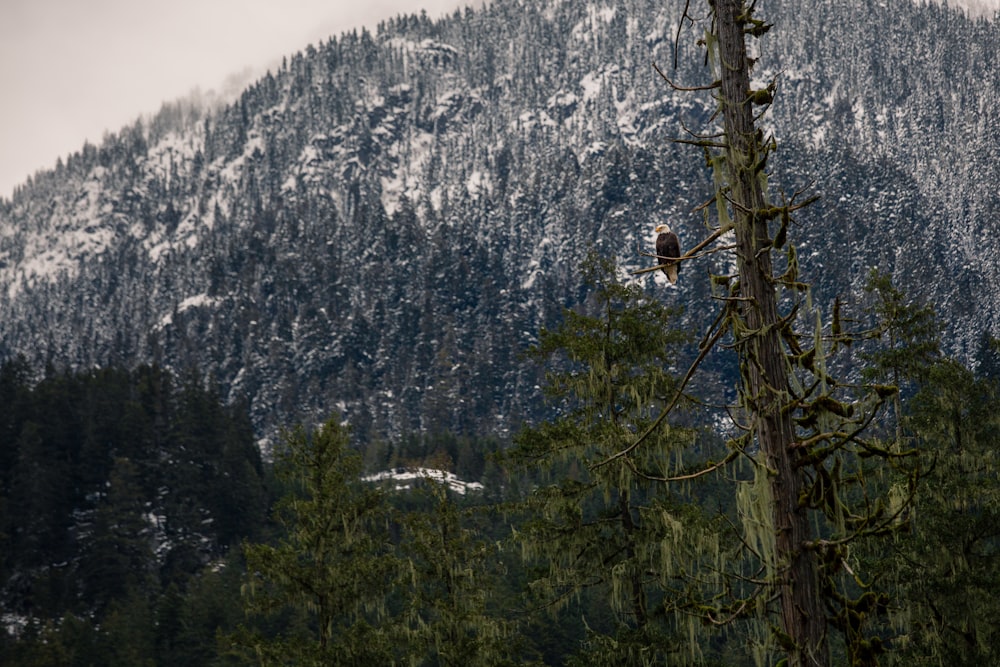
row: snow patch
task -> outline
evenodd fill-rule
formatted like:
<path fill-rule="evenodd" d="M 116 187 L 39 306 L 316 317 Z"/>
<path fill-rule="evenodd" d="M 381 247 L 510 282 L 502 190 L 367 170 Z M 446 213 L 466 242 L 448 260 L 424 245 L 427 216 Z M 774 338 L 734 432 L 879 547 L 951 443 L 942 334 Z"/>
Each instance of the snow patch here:
<path fill-rule="evenodd" d="M 549 108 L 575 108 L 579 100 L 578 96 L 574 93 L 565 91 L 559 91 L 547 100 L 546 105 Z"/>
<path fill-rule="evenodd" d="M 475 169 L 469 176 L 466 183 L 466 188 L 470 195 L 475 196 L 479 196 L 484 194 L 488 195 L 492 193 L 493 189 L 489 174 Z"/>
<path fill-rule="evenodd" d="M 215 307 L 221 300 L 217 298 L 209 296 L 203 293 L 188 297 L 179 303 L 173 311 L 163 316 L 158 323 L 157 328 L 161 329 L 173 324 L 173 316 L 194 308 L 208 308 Z"/>
<path fill-rule="evenodd" d="M 596 19 L 604 22 L 605 23 L 611 23 L 616 14 L 616 8 L 608 6 L 597 8 L 593 6 L 588 7 L 588 11 L 592 12 L 592 16 Z"/>
<path fill-rule="evenodd" d="M 393 37 L 385 40 L 384 44 L 386 48 L 401 51 L 410 58 L 423 64 L 440 66 L 452 64 L 459 54 L 458 48 L 446 43 L 427 38 L 422 40 L 418 43 L 401 37 Z"/>
<path fill-rule="evenodd" d="M 939 4 L 947 5 L 947 6 L 960 9 L 971 17 L 980 17 L 995 18 L 997 13 L 1000 13 L 1000 0 L 938 0 Z M 924 0 L 913 0 L 916 4 L 920 4 Z"/>
<path fill-rule="evenodd" d="M 12 613 L 3 613 L 0 617 L 0 623 L 9 637 L 18 638 L 24 632 L 31 620 L 30 617 Z"/>
<path fill-rule="evenodd" d="M 386 214 L 391 218 L 400 208 L 400 202 L 404 195 L 412 202 L 419 202 L 423 193 L 421 186 L 426 180 L 423 173 L 430 159 L 434 143 L 434 137 L 430 132 L 422 131 L 410 138 L 405 147 L 398 145 L 392 146 L 391 154 L 400 157 L 400 164 L 391 172 L 381 177 L 381 201 Z M 440 194 L 439 192 L 436 207 L 440 209 Z"/>
<path fill-rule="evenodd" d="M 463 495 L 469 492 L 480 492 L 485 488 L 480 482 L 467 482 L 459 478 L 453 473 L 431 468 L 415 467 L 417 468 L 398 468 L 373 474 L 363 477 L 361 481 L 370 482 L 395 481 L 395 490 L 403 490 L 411 488 L 413 481 L 423 479 L 434 481 L 447 486 L 451 491 Z"/>
<path fill-rule="evenodd" d="M 615 7 L 604 5 L 600 6 L 593 4 L 588 4 L 587 9 L 587 18 L 574 26 L 571 33 L 571 37 L 575 40 L 585 42 L 594 39 L 600 24 L 608 24 L 612 22 L 616 15 L 617 11 Z"/>
<path fill-rule="evenodd" d="M 536 128 L 542 127 L 549 128 L 556 127 L 556 122 L 544 111 L 535 112 L 533 111 L 526 111 L 519 115 L 516 121 L 511 124 L 511 128 L 523 132 L 529 132 Z"/>
<path fill-rule="evenodd" d="M 22 260 L 15 266 L 0 269 L 0 284 L 6 283 L 8 297 L 12 299 L 26 286 L 31 286 L 40 281 L 52 282 L 61 276 L 75 277 L 82 262 L 105 252 L 117 238 L 114 206 L 105 189 L 103 182 L 107 175 L 105 167 L 97 166 L 82 180 L 76 193 L 69 197 L 60 194 L 53 198 L 50 216 L 40 221 L 36 231 L 26 232 Z"/>
<path fill-rule="evenodd" d="M 174 179 L 186 176 L 191 170 L 196 155 L 203 145 L 203 139 L 200 128 L 196 131 L 183 134 L 171 131 L 150 148 L 143 165 L 145 178 L 149 180 L 158 180 L 169 186 Z"/>
<path fill-rule="evenodd" d="M 542 273 L 543 265 L 546 266 L 550 263 L 546 256 L 549 250 L 554 244 L 553 238 L 545 236 L 536 244 L 532 256 L 525 269 L 526 276 L 521 285 L 521 289 L 526 290 L 532 289 L 538 276 Z"/>
<path fill-rule="evenodd" d="M 583 91 L 584 100 L 589 101 L 597 97 L 603 86 L 603 73 L 590 72 L 580 80 L 579 84 Z"/>

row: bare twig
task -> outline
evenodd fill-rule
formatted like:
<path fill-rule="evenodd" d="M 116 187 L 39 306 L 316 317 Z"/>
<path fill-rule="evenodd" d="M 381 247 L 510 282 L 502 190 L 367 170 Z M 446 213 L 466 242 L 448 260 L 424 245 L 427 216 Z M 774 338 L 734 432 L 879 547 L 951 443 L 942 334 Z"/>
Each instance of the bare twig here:
<path fill-rule="evenodd" d="M 700 139 L 709 139 L 722 137 L 726 136 L 724 132 L 720 132 L 711 134 L 700 134 L 693 131 L 688 128 L 684 123 L 683 119 L 679 118 L 678 121 L 685 132 L 694 137 Z"/>
<path fill-rule="evenodd" d="M 678 25 L 673 52 L 674 57 L 673 64 L 674 69 L 677 69 L 679 38 L 684 19 L 686 18 L 691 19 L 688 16 L 688 11 L 690 4 L 690 0 L 686 0 L 685 3 L 684 9 L 680 18 L 678 21 Z"/>
<path fill-rule="evenodd" d="M 708 85 L 689 87 L 676 84 L 666 76 L 654 62 L 652 65 L 656 71 L 667 83 L 673 90 L 684 92 L 688 92 L 708 90 L 712 90 L 721 87 L 721 81 L 716 81 Z"/>

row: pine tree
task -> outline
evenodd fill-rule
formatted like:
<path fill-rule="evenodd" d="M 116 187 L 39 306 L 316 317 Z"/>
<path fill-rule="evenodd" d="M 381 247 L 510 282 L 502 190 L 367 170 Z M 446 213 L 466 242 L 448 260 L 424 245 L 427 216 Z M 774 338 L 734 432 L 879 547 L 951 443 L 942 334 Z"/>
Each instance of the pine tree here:
<path fill-rule="evenodd" d="M 388 507 L 380 489 L 365 485 L 360 479 L 362 464 L 360 455 L 348 449 L 349 432 L 333 417 L 312 434 L 300 427 L 287 434 L 276 456 L 276 475 L 292 489 L 279 503 L 275 514 L 287 533 L 274 545 L 246 542 L 243 547 L 248 573 L 243 589 L 246 611 L 256 614 L 290 613 L 294 623 L 276 638 L 248 631 L 234 637 L 236 643 L 255 652 L 262 664 L 349 665 L 386 664 L 392 658 L 392 649 L 374 625 L 385 612 L 385 598 L 397 567 L 389 539 Z"/>
<path fill-rule="evenodd" d="M 1000 634 L 994 621 L 1000 613 L 1000 604 L 995 593 L 1000 584 L 1000 468 L 997 457 L 1000 422 L 1000 393 L 996 384 L 980 378 L 953 359 L 941 359 L 927 368 L 924 381 L 912 399 L 908 413 L 914 447 L 921 453 L 923 479 L 915 498 L 909 530 L 896 538 L 893 551 L 881 562 L 886 577 L 899 587 L 898 612 L 893 620 L 903 630 L 890 659 L 893 665 L 979 665 L 995 663 Z"/>
<path fill-rule="evenodd" d="M 139 470 L 133 462 L 125 458 L 117 458 L 108 480 L 107 491 L 98 502 L 95 514 L 92 539 L 88 543 L 81 565 L 81 582 L 87 600 L 103 611 L 116 600 L 122 600 L 130 594 L 149 595 L 155 587 L 152 527 L 146 515 L 146 502 L 139 484 Z"/>
<path fill-rule="evenodd" d="M 932 307 L 915 303 L 908 303 L 905 294 L 893 285 L 891 276 L 872 270 L 865 288 L 871 302 L 867 309 L 876 321 L 875 334 L 879 342 L 860 356 L 868 365 L 863 371 L 863 377 L 870 381 L 894 385 L 899 389 L 892 398 L 892 405 L 897 449 L 903 447 L 904 427 L 904 396 L 911 396 L 917 386 L 926 381 L 931 368 L 940 355 L 939 326 Z"/>
<path fill-rule="evenodd" d="M 65 569 L 41 568 L 42 564 L 59 562 L 73 552 L 69 531 L 74 490 L 66 481 L 71 478 L 68 447 L 51 433 L 53 422 L 61 424 L 63 420 L 55 419 L 45 424 L 26 419 L 13 446 L 17 457 L 11 472 L 11 488 L 8 500 L 8 515 L 12 524 L 9 529 L 11 549 L 9 556 L 11 566 L 23 570 L 31 580 L 29 608 L 48 611 L 58 609 L 67 602 L 63 579 Z"/>
<path fill-rule="evenodd" d="M 429 508 L 417 507 L 403 516 L 399 554 L 402 561 L 398 588 L 403 591 L 402 612 L 396 621 L 411 664 L 450 667 L 523 664 L 515 660 L 518 641 L 508 611 L 494 610 L 492 597 L 497 585 L 499 562 L 495 547 L 484 540 L 443 484 L 431 482 L 426 498 L 431 504 Z"/>
<path fill-rule="evenodd" d="M 538 563 L 539 572 L 531 583 L 534 603 L 556 611 L 585 596 L 593 605 L 588 607 L 589 638 L 579 659 L 604 664 L 640 665 L 674 659 L 684 663 L 692 657 L 677 638 L 673 612 L 688 601 L 687 585 L 699 560 L 719 557 L 717 534 L 705 530 L 690 497 L 667 488 L 666 477 L 683 469 L 682 451 L 694 443 L 696 435 L 691 429 L 653 423 L 659 411 L 678 393 L 677 381 L 669 371 L 686 336 L 676 329 L 678 312 L 648 297 L 638 284 L 619 282 L 614 263 L 592 255 L 583 266 L 589 282 L 596 288 L 589 312 L 566 311 L 564 322 L 554 330 L 543 330 L 532 356 L 550 362 L 546 391 L 559 415 L 553 420 L 519 432 L 507 463 L 538 477 L 538 485 L 520 508 L 527 514 L 514 535 L 529 563 Z M 628 447 L 639 433 L 651 433 L 642 447 Z M 701 622 L 692 616 L 692 625 L 691 630 Z"/>
<path fill-rule="evenodd" d="M 134 588 L 127 596 L 115 600 L 102 621 L 101 638 L 106 664 L 131 665 L 138 667 L 156 667 L 155 648 L 155 624 L 149 596 Z"/>

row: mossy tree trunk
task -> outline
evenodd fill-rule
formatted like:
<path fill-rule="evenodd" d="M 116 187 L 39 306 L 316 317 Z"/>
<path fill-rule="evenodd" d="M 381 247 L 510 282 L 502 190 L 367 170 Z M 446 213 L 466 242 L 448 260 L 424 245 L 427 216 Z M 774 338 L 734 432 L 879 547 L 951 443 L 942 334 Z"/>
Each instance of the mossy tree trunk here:
<path fill-rule="evenodd" d="M 796 465 L 795 434 L 790 403 L 788 368 L 781 336 L 770 250 L 772 242 L 764 212 L 768 207 L 758 173 L 766 152 L 755 125 L 746 42 L 748 15 L 743 0 L 710 0 L 715 12 L 720 74 L 720 102 L 723 114 L 731 204 L 736 239 L 742 322 L 736 331 L 737 350 L 744 375 L 746 408 L 753 416 L 754 429 L 767 466 L 773 503 L 775 538 L 775 558 L 778 568 L 781 629 L 785 640 L 790 665 L 827 665 L 826 619 L 819 592 L 815 552 L 804 548 L 811 538 L 807 509 L 798 500 L 806 485 L 801 468 Z"/>

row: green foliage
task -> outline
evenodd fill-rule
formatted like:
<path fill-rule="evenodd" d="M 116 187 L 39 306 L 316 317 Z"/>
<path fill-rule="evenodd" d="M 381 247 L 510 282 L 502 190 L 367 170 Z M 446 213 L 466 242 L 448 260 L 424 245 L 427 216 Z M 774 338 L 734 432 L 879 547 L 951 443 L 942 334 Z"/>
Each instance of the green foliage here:
<path fill-rule="evenodd" d="M 1000 604 L 995 593 L 1000 583 L 1000 464 L 997 458 L 1000 428 L 1000 393 L 996 384 L 976 376 L 954 360 L 942 359 L 925 370 L 923 383 L 912 400 L 909 413 L 925 470 L 914 504 L 909 531 L 897 538 L 894 551 L 881 563 L 886 577 L 891 577 L 902 593 L 895 621 L 902 630 L 891 663 L 903 665 L 979 665 L 995 663 L 1000 634 L 995 620 L 1000 614 Z"/>
<path fill-rule="evenodd" d="M 888 613 L 889 594 L 873 587 L 872 573 L 861 570 L 852 553 L 903 529 L 916 486 L 917 470 L 898 430 L 894 442 L 885 443 L 877 426 L 888 400 L 894 400 L 899 414 L 899 374 L 911 372 L 937 349 L 927 312 L 907 306 L 885 277 L 872 276 L 872 290 L 878 298 L 871 312 L 880 322 L 873 332 L 851 331 L 852 321 L 838 296 L 828 316 L 813 305 L 810 285 L 801 280 L 799 254 L 788 232 L 797 212 L 819 199 L 815 196 L 796 202 L 805 190 L 780 195 L 782 206 L 773 205 L 766 166 L 778 143 L 757 124 L 774 98 L 775 84 L 753 91 L 749 73 L 756 61 L 748 56 L 747 37 L 761 38 L 771 26 L 755 17 L 757 3 L 743 0 L 711 0 L 704 44 L 713 83 L 702 90 L 715 90 L 724 129 L 721 135 L 695 136 L 713 173 L 715 194 L 702 208 L 711 234 L 699 248 L 732 231 L 736 273 L 713 278 L 713 289 L 724 307 L 704 343 L 705 349 L 730 336 L 739 361 L 738 400 L 732 411 L 743 434 L 730 440 L 730 447 L 753 465 L 753 480 L 737 483 L 738 524 L 734 524 L 743 547 L 726 577 L 737 583 L 716 601 L 720 610 L 733 611 L 727 618 L 754 617 L 750 638 L 758 665 L 782 655 L 793 666 L 830 664 L 831 629 L 839 630 L 845 662 L 854 665 L 871 664 L 885 648 L 881 637 L 873 636 Z M 866 337 L 888 333 L 889 344 L 870 353 L 871 371 L 859 384 L 856 372 L 836 372 L 838 358 Z M 714 200 L 717 220 L 709 220 Z"/>
<path fill-rule="evenodd" d="M 666 660 L 688 661 L 694 656 L 678 649 L 676 611 L 689 600 L 687 588 L 698 561 L 720 557 L 720 548 L 715 534 L 707 529 L 689 495 L 668 488 L 664 476 L 685 470 L 681 453 L 696 441 L 696 432 L 656 420 L 664 407 L 676 398 L 679 387 L 669 369 L 676 361 L 677 350 L 686 337 L 675 329 L 677 312 L 644 295 L 639 286 L 618 281 L 613 262 L 592 255 L 583 267 L 595 291 L 587 312 L 566 312 L 563 324 L 553 330 L 543 330 L 533 355 L 550 363 L 546 391 L 559 410 L 557 419 L 519 432 L 507 464 L 537 477 L 539 483 L 520 508 L 525 519 L 515 526 L 515 537 L 527 562 L 538 565 L 530 584 L 534 601 L 555 612 L 587 599 L 587 623 L 593 623 L 582 658 L 612 651 L 618 656 L 614 664 L 649 664 Z M 696 621 L 684 626 L 684 632 L 695 631 Z"/>
<path fill-rule="evenodd" d="M 253 650 L 262 664 L 383 664 L 391 658 L 392 648 L 372 625 L 385 615 L 385 599 L 397 565 L 390 543 L 388 507 L 380 489 L 361 482 L 362 458 L 348 449 L 348 432 L 333 417 L 312 434 L 299 427 L 287 435 L 276 455 L 276 476 L 293 488 L 278 504 L 275 515 L 286 531 L 276 545 L 246 543 L 242 546 L 249 576 L 243 588 L 246 610 L 252 614 L 273 614 L 290 610 L 299 625 L 292 624 L 280 638 L 269 638 L 248 632 L 235 640 Z"/>
<path fill-rule="evenodd" d="M 312 433 L 297 428 L 276 453 L 278 481 L 289 493 L 277 505 L 274 544 L 246 544 L 247 567 L 194 546 L 213 525 L 218 541 L 263 523 L 263 470 L 245 419 L 191 381 L 175 392 L 171 378 L 155 368 L 50 375 L 33 385 L 29 369 L 18 361 L 0 366 L 0 394 L 11 408 L 0 413 L 4 599 L 27 623 L 18 637 L 0 637 L 0 663 L 24 665 L 395 664 L 420 666 L 525 664 L 535 657 L 562 664 L 747 664 L 751 653 L 764 662 L 768 643 L 792 640 L 751 620 L 756 607 L 767 611 L 769 582 L 781 565 L 766 556 L 774 530 L 768 479 L 731 466 L 737 490 L 733 501 L 705 482 L 730 485 L 734 480 L 698 474 L 710 452 L 699 433 L 676 424 L 684 415 L 676 408 L 663 415 L 680 390 L 671 371 L 685 337 L 673 330 L 676 314 L 616 277 L 614 264 L 592 258 L 586 268 L 596 288 L 592 299 L 555 329 L 544 331 L 532 355 L 550 365 L 547 393 L 560 416 L 519 434 L 504 479 L 471 440 L 440 434 L 386 444 L 370 462 L 462 462 L 505 493 L 533 489 L 504 519 L 435 485 L 393 497 L 361 481 L 362 459 L 348 447 L 348 432 L 333 419 Z M 875 276 L 870 311 L 885 345 L 863 349 L 865 385 L 838 383 L 825 366 L 849 334 L 832 327 L 795 339 L 793 390 L 806 397 L 797 409 L 797 434 L 809 468 L 801 505 L 827 521 L 809 549 L 818 555 L 829 626 L 841 632 L 832 652 L 851 664 L 966 665 L 995 663 L 1000 572 L 1000 471 L 996 459 L 1000 396 L 985 337 L 978 374 L 939 354 L 931 309 L 910 305 L 886 278 Z M 905 438 L 839 436 L 879 398 L 895 398 L 903 385 L 908 400 L 899 404 Z M 700 626 L 743 622 L 747 646 Z M 527 614 L 512 592 L 524 581 L 531 586 L 530 603 L 555 615 Z M 242 578 L 251 628 L 232 632 L 242 617 L 237 590 Z M 496 539 L 511 525 L 521 554 L 514 554 Z M 919 454 L 921 486 L 912 485 L 912 453 Z M 714 523 L 702 516 L 705 507 L 722 510 Z M 737 532 L 737 548 L 724 543 Z"/>
<path fill-rule="evenodd" d="M 101 611 L 115 600 L 124 599 L 132 592 L 141 592 L 144 596 L 153 593 L 158 587 L 155 578 L 156 561 L 152 550 L 151 533 L 137 468 L 128 458 L 117 458 L 108 480 L 107 493 L 100 501 L 94 515 L 93 537 L 83 552 L 80 573 L 85 594 Z"/>
<path fill-rule="evenodd" d="M 108 664 L 125 665 L 134 665 L 138 667 L 152 667 L 156 666 L 154 618 L 149 598 L 143 594 L 132 591 L 129 595 L 114 602 L 105 617 L 101 632 L 101 642 L 104 654 L 108 659 Z"/>
<path fill-rule="evenodd" d="M 985 332 L 980 337 L 979 346 L 975 358 L 975 367 L 977 377 L 982 378 L 994 383 L 1000 383 L 1000 338 L 994 337 Z"/>
<path fill-rule="evenodd" d="M 348 431 L 333 418 L 311 434 L 300 428 L 286 435 L 283 448 L 277 452 L 276 473 L 288 490 L 275 509 L 283 530 L 275 544 L 243 544 L 248 576 L 243 588 L 245 605 L 255 624 L 227 637 L 236 654 L 266 664 L 397 664 L 434 666 L 523 664 L 514 622 L 506 618 L 494 596 L 503 570 L 496 544 L 483 538 L 483 514 L 462 509 L 444 487 L 429 481 L 414 491 L 396 493 L 390 498 L 381 486 L 361 479 L 362 457 L 350 449 Z"/>
<path fill-rule="evenodd" d="M 891 276 L 872 269 L 864 288 L 871 301 L 867 310 L 877 320 L 876 333 L 882 343 L 874 349 L 861 354 L 862 359 L 869 364 L 862 374 L 869 381 L 890 382 L 899 385 L 904 382 L 917 383 L 926 380 L 930 367 L 940 356 L 939 324 L 931 306 L 907 302 L 905 294 L 893 285 Z"/>
<path fill-rule="evenodd" d="M 518 639 L 515 634 L 516 624 L 508 618 L 507 610 L 498 610 L 494 599 L 504 574 L 495 545 L 484 540 L 476 526 L 469 523 L 474 514 L 462 511 L 442 485 L 433 484 L 429 489 L 430 507 L 409 512 L 402 517 L 402 535 L 399 546 L 402 565 L 400 584 L 405 596 L 399 622 L 411 665 L 469 666 L 518 664 Z"/>
<path fill-rule="evenodd" d="M 869 479 L 880 479 L 888 489 L 907 489 L 908 501 L 899 506 L 890 542 L 862 543 L 854 550 L 854 564 L 865 569 L 883 594 L 873 595 L 874 585 L 851 606 L 846 625 L 867 626 L 869 638 L 857 643 L 869 655 L 857 654 L 860 663 L 884 652 L 883 663 L 905 665 L 966 665 L 994 663 L 998 636 L 990 620 L 999 612 L 992 591 L 1000 582 L 1000 534 L 997 530 L 1000 480 L 995 458 L 1000 390 L 988 376 L 978 376 L 957 361 L 940 356 L 937 325 L 932 308 L 912 303 L 883 275 L 872 272 L 868 287 L 881 345 L 861 353 L 870 365 L 862 371 L 866 378 L 902 389 L 893 393 L 896 431 L 892 451 L 917 454 L 907 473 L 887 466 L 866 470 Z M 915 471 L 920 484 L 913 485 Z"/>
<path fill-rule="evenodd" d="M 155 366 L 132 370 L 102 369 L 73 373 L 50 370 L 39 380 L 21 359 L 0 364 L 0 453 L 0 586 L 5 612 L 25 621 L 26 630 L 0 644 L 0 664 L 29 664 L 18 657 L 30 653 L 35 664 L 165 664 L 207 664 L 216 658 L 215 624 L 202 634 L 183 618 L 163 625 L 171 599 L 178 609 L 187 609 L 196 596 L 207 609 L 234 609 L 235 589 L 220 585 L 208 598 L 200 597 L 198 583 L 207 563 L 224 570 L 227 546 L 263 524 L 266 499 L 261 461 L 245 411 L 224 407 L 216 394 L 190 382 L 176 395 L 172 376 Z M 233 627 L 232 615 L 219 614 L 218 626 Z M 184 642 L 185 651 L 173 652 L 174 641 Z"/>

